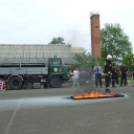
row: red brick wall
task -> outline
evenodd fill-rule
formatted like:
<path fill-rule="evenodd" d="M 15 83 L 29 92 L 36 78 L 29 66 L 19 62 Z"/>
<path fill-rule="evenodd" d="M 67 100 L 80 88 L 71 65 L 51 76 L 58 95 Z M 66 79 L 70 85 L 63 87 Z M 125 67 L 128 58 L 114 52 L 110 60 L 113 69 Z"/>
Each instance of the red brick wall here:
<path fill-rule="evenodd" d="M 90 17 L 91 21 L 91 44 L 92 56 L 99 57 L 97 56 L 101 57 L 101 48 L 100 33 L 100 20 L 99 15 L 95 16 L 97 15 L 93 15 Z"/>

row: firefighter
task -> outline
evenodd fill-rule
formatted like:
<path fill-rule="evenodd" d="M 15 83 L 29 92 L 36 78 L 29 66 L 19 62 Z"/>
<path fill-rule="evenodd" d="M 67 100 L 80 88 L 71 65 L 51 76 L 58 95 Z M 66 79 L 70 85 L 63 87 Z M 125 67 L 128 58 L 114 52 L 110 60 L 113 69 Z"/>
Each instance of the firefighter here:
<path fill-rule="evenodd" d="M 105 81 L 106 87 L 105 91 L 108 92 L 110 92 L 109 88 L 111 79 L 112 66 L 111 59 L 112 61 L 112 57 L 109 53 L 109 55 L 107 55 L 106 66 L 105 64 L 104 71 Z"/>
<path fill-rule="evenodd" d="M 120 69 L 121 71 L 121 85 L 119 86 L 122 86 L 123 82 L 124 78 L 125 79 L 124 86 L 126 86 L 127 74 L 129 70 L 128 69 L 125 64 L 124 62 L 123 65 Z"/>
<path fill-rule="evenodd" d="M 117 72 L 116 70 L 115 63 L 113 63 L 112 74 L 112 87 L 116 87 L 115 84 Z"/>
<path fill-rule="evenodd" d="M 116 67 L 116 73 L 117 71 L 116 76 L 116 84 L 119 84 L 118 80 L 118 76 L 119 70 L 117 65 Z"/>

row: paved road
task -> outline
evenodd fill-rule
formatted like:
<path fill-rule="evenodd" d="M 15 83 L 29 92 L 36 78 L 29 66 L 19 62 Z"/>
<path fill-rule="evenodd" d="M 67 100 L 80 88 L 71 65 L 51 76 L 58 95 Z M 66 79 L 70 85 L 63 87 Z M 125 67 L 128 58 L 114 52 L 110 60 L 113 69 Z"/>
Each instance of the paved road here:
<path fill-rule="evenodd" d="M 75 94 L 78 88 L 67 87 L 63 86 L 62 88 L 58 89 L 40 89 L 18 90 L 9 90 L 0 92 L 0 134 L 133 134 L 134 132 L 134 88 L 130 85 L 126 87 L 119 87 L 112 90 L 117 93 L 123 94 L 126 96 L 123 98 L 105 98 L 101 99 L 79 100 L 73 100 L 68 97 Z"/>

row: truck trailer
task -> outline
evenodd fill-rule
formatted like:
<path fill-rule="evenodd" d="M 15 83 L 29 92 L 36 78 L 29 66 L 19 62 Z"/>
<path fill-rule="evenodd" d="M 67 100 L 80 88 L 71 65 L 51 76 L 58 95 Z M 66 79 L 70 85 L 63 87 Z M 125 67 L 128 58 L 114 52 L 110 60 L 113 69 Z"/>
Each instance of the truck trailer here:
<path fill-rule="evenodd" d="M 62 58 L 54 57 L 46 59 L 36 58 L 26 59 L 28 58 L 22 59 L 24 58 L 18 59 L 14 59 L 10 58 L 6 59 L 5 57 L 3 64 L 1 61 L 0 68 L 0 78 L 6 81 L 6 83 L 8 83 L 11 89 L 20 89 L 23 87 L 24 83 L 41 83 L 48 84 L 50 87 L 55 88 L 60 88 L 63 82 L 69 80 L 68 75 L 68 66 L 64 64 Z"/>
<path fill-rule="evenodd" d="M 35 89 L 37 85 L 49 85 L 50 87 L 57 88 L 61 87 L 62 83 L 66 81 L 68 81 L 68 66 L 77 64 L 77 61 L 74 59 L 69 47 L 67 45 L 59 44 L 51 44 L 47 45 L 43 44 L 0 44 L 0 78 L 4 80 L 5 80 L 11 89 L 20 89 L 26 85 L 30 88 L 31 87 L 28 86 L 33 85 Z"/>

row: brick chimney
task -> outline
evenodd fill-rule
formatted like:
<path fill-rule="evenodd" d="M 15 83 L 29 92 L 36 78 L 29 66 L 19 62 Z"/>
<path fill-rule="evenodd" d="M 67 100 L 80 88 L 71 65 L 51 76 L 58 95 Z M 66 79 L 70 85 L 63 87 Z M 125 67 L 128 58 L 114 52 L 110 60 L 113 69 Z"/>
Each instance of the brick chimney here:
<path fill-rule="evenodd" d="M 101 57 L 101 47 L 100 32 L 100 16 L 98 12 L 91 12 L 90 16 L 91 28 L 91 44 L 92 56 L 97 57 Z"/>

